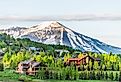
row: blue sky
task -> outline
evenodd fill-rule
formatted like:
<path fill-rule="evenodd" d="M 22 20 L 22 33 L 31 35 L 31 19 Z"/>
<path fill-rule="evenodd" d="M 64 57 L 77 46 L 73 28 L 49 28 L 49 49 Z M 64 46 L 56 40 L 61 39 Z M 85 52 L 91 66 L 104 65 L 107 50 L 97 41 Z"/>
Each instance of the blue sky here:
<path fill-rule="evenodd" d="M 40 22 L 52 20 L 56 20 L 76 31 L 81 33 L 92 37 L 100 40 L 109 44 L 110 44 L 121 47 L 121 34 L 120 36 L 121 30 L 120 31 L 121 25 L 121 0 L 0 0 L 0 28 L 14 26 L 31 26 L 37 24 L 41 23 Z"/>

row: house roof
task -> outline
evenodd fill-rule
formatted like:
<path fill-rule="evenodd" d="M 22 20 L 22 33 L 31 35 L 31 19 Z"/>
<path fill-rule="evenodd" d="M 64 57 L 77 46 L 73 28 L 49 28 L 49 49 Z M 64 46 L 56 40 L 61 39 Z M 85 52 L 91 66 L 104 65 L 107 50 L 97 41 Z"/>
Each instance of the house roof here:
<path fill-rule="evenodd" d="M 99 58 L 92 57 L 88 55 L 84 55 L 86 56 L 82 56 L 81 58 L 70 58 L 67 60 L 77 60 L 78 61 L 83 59 L 84 58 L 89 56 L 91 58 L 97 61 L 98 61 L 102 60 Z"/>
<path fill-rule="evenodd" d="M 28 60 L 20 62 L 22 64 L 28 64 L 32 62 L 34 60 L 29 59 L 31 60 Z"/>
<path fill-rule="evenodd" d="M 67 60 L 77 60 L 77 61 L 81 59 L 79 58 L 70 58 Z"/>
<path fill-rule="evenodd" d="M 98 61 L 101 61 L 101 59 L 99 58 L 94 58 Z"/>
<path fill-rule="evenodd" d="M 36 61 L 29 59 L 31 60 L 28 60 L 20 62 L 22 64 L 28 64 L 33 66 L 31 67 L 35 67 L 40 64 L 40 62 L 36 62 Z"/>
<path fill-rule="evenodd" d="M 35 67 L 39 65 L 41 63 L 39 62 L 34 62 L 33 64 L 32 62 L 32 67 Z"/>
<path fill-rule="evenodd" d="M 66 50 L 61 49 L 63 50 L 59 49 L 54 50 L 57 52 L 68 52 L 70 51 Z"/>

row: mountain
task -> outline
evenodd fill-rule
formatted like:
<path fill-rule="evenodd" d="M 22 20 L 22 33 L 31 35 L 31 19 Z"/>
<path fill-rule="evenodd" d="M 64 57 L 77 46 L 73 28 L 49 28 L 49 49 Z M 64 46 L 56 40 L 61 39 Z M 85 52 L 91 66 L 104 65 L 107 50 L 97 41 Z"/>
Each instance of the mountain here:
<path fill-rule="evenodd" d="M 47 44 L 53 44 L 57 45 L 55 44 L 65 45 L 71 47 L 73 47 L 75 49 L 80 49 L 82 51 L 88 51 L 102 53 L 109 53 L 111 52 L 116 54 L 120 54 L 121 52 L 121 48 L 115 47 L 102 42 L 96 39 L 94 39 L 90 37 L 84 35 L 76 32 L 66 27 L 58 22 L 54 21 L 50 22 L 46 22 L 42 23 L 39 25 L 34 26 L 29 28 L 22 28 L 18 27 L 16 28 L 4 29 L 0 30 L 0 32 L 9 34 L 17 38 L 28 38 L 33 41 L 40 42 Z"/>

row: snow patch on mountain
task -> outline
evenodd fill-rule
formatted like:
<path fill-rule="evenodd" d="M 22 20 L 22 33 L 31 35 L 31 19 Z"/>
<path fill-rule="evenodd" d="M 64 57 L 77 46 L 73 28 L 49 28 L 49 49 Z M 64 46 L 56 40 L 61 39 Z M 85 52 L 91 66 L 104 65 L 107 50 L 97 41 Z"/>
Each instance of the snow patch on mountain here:
<path fill-rule="evenodd" d="M 89 51 L 101 53 L 110 53 L 110 52 L 118 54 L 121 53 L 121 48 L 115 47 L 102 42 L 96 39 L 94 39 L 90 37 L 84 35 L 76 32 L 68 28 L 56 21 L 53 21 L 49 22 L 45 22 L 38 25 L 33 26 L 29 28 L 17 28 L 19 27 L 15 28 L 6 29 L 4 30 L 5 29 L 0 30 L 0 32 L 9 34 L 17 38 L 28 38 L 33 41 L 39 42 L 47 44 L 53 44 L 57 45 L 55 44 L 65 45 L 71 47 L 73 47 L 75 49 L 79 49 L 83 51 Z"/>

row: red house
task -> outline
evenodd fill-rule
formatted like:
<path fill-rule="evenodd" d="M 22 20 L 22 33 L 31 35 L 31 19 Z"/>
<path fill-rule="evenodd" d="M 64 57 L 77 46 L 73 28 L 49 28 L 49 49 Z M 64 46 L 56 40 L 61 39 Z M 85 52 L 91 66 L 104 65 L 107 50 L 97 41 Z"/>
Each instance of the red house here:
<path fill-rule="evenodd" d="M 71 63 L 74 63 L 75 65 L 80 67 L 80 65 L 84 65 L 89 64 L 89 61 L 93 61 L 91 62 L 94 63 L 94 61 L 98 61 L 100 63 L 101 60 L 99 58 L 95 58 L 88 55 L 86 55 L 80 58 L 69 58 L 66 63 L 69 65 L 71 65 Z"/>

